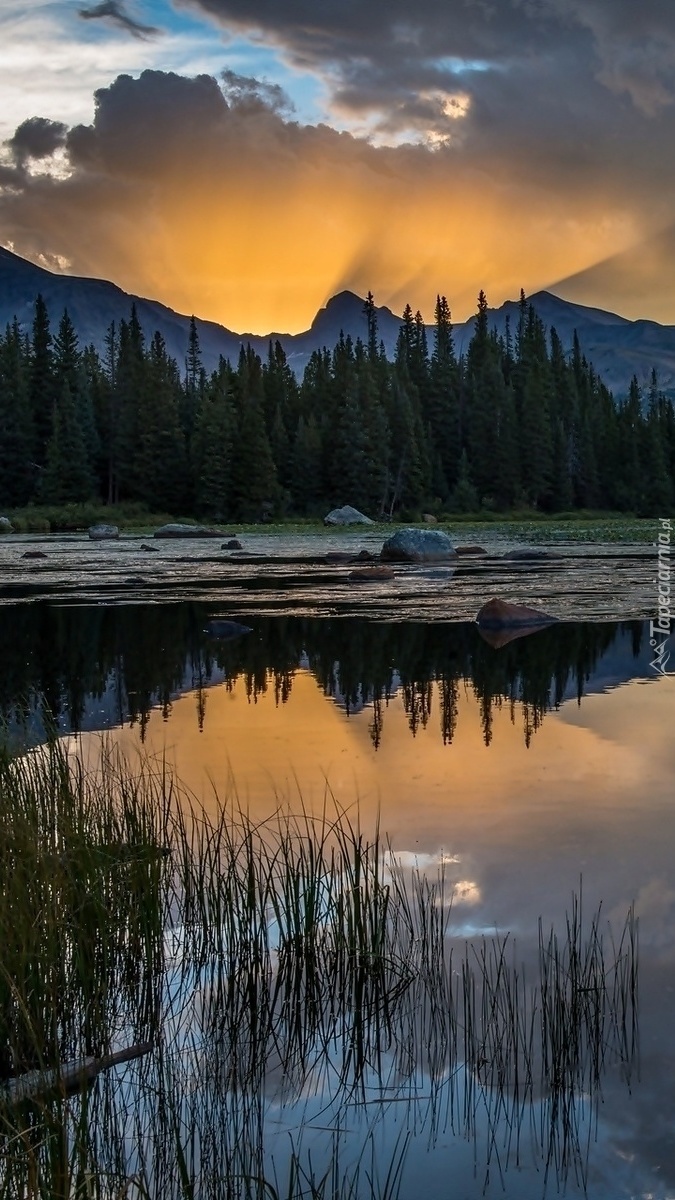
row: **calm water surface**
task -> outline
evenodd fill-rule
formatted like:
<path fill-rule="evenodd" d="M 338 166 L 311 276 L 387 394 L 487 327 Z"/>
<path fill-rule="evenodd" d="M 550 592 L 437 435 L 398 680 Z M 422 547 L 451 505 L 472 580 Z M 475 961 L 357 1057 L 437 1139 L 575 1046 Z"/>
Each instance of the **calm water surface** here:
<path fill-rule="evenodd" d="M 38 694 L 45 698 L 64 732 L 80 732 L 84 754 L 95 756 L 102 729 L 133 758 L 139 752 L 166 758 L 205 808 L 215 807 L 214 793 L 263 820 L 281 804 L 319 809 L 328 792 L 370 831 L 378 818 L 402 861 L 435 872 L 441 862 L 454 895 L 448 932 L 457 944 L 510 934 L 514 960 L 532 970 L 540 920 L 561 929 L 580 881 L 587 918 L 602 904 L 601 923 L 620 931 L 631 903 L 639 916 L 639 1046 L 627 1065 L 608 1060 L 596 1097 L 579 1095 L 563 1127 L 537 1091 L 522 1107 L 496 1108 L 489 1089 L 469 1088 L 461 1070 L 432 1087 L 428 1059 L 409 1030 L 412 1060 L 404 1071 L 400 1047 L 391 1042 L 371 1065 L 361 1100 L 337 1103 L 329 1072 L 314 1071 L 294 1093 L 271 1071 L 264 1107 L 266 1162 L 284 1176 L 290 1134 L 319 1164 L 338 1140 L 345 1164 L 372 1154 L 383 1178 L 390 1160 L 405 1146 L 401 1196 L 440 1197 L 584 1195 L 594 1198 L 675 1197 L 675 740 L 675 682 L 652 671 L 646 622 L 568 622 L 495 648 L 484 641 L 473 624 L 279 616 L 237 611 L 252 631 L 231 641 L 210 637 L 207 624 L 215 610 L 206 603 L 61 605 L 46 601 L 3 608 L 0 707 L 15 729 L 24 723 L 36 742 L 43 734 Z"/>

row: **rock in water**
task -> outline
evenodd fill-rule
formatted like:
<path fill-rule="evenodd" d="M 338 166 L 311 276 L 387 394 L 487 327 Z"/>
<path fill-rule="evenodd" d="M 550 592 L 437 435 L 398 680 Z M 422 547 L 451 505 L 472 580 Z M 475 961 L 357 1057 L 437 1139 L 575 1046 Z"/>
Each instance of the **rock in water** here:
<path fill-rule="evenodd" d="M 474 556 L 477 557 L 488 556 L 488 551 L 479 545 L 471 544 L 461 545 L 456 547 L 456 552 L 459 557 L 463 556 L 468 557 Z"/>
<path fill-rule="evenodd" d="M 383 561 L 417 563 L 436 563 L 456 560 L 457 555 L 448 533 L 437 530 L 409 528 L 397 532 L 384 543 L 380 556 Z"/>
<path fill-rule="evenodd" d="M 481 628 L 497 630 L 526 626 L 545 626 L 556 622 L 557 618 L 537 609 L 528 606 L 492 598 L 481 607 L 476 617 L 476 622 Z"/>
<path fill-rule="evenodd" d="M 557 559 L 559 556 L 542 549 L 536 548 L 530 548 L 528 549 L 518 549 L 507 552 L 503 556 L 504 560 L 518 562 L 531 562 Z"/>
<path fill-rule="evenodd" d="M 13 532 L 13 527 L 11 522 L 8 518 L 4 516 L 0 516 L 0 535 L 9 534 Z"/>
<path fill-rule="evenodd" d="M 47 558 L 47 554 L 41 551 L 37 550 L 28 550 L 21 555 L 22 559 L 32 559 L 41 560 Z"/>
<path fill-rule="evenodd" d="M 358 510 L 351 506 L 348 505 L 332 510 L 324 517 L 324 525 L 334 525 L 339 526 L 355 524 L 359 524 L 372 525 L 374 522 Z"/>
<path fill-rule="evenodd" d="M 146 543 L 142 543 L 139 550 L 146 552 L 158 552 L 158 548 Z"/>
<path fill-rule="evenodd" d="M 223 619 L 211 619 L 204 630 L 209 636 L 223 640 L 227 640 L 239 637 L 252 631 L 251 627 L 248 627 L 237 622 Z"/>
<path fill-rule="evenodd" d="M 117 540 L 119 537 L 119 527 L 114 525 L 104 524 L 100 524 L 90 527 L 88 532 L 90 540 L 96 541 L 107 540 Z"/>
<path fill-rule="evenodd" d="M 161 527 L 153 533 L 154 538 L 223 538 L 222 531 L 209 527 L 179 523 L 170 523 Z"/>
<path fill-rule="evenodd" d="M 228 541 L 222 544 L 221 549 L 234 550 L 242 550 L 243 548 L 242 544 L 237 538 L 233 538 Z"/>
<path fill-rule="evenodd" d="M 386 580 L 391 580 L 395 578 L 395 574 L 392 569 L 384 566 L 373 566 L 369 567 L 359 568 L 351 571 L 348 576 L 348 580 L 352 582 L 365 583 Z"/>

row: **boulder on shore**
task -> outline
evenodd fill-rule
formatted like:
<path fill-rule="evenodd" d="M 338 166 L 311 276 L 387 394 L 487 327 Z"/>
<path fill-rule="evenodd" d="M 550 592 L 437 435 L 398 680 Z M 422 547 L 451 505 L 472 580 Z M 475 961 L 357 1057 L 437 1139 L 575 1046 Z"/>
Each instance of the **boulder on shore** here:
<path fill-rule="evenodd" d="M 369 525 L 375 524 L 372 520 L 358 510 L 351 506 L 347 505 L 331 510 L 324 518 L 324 525 L 331 525 L 340 526 L 356 524 Z"/>
<path fill-rule="evenodd" d="M 451 540 L 447 533 L 437 530 L 409 528 L 401 530 L 385 541 L 381 551 L 381 560 L 389 562 L 432 563 L 454 561 L 457 556 Z"/>
<path fill-rule="evenodd" d="M 438 524 L 438 519 L 434 514 L 428 513 L 423 513 L 422 516 L 423 521 L 427 524 L 434 525 Z"/>
<path fill-rule="evenodd" d="M 529 626 L 544 626 L 557 622 L 557 618 L 543 611 L 524 605 L 502 600 L 495 597 L 486 602 L 480 609 L 475 619 L 481 629 L 499 630 Z"/>
<path fill-rule="evenodd" d="M 90 527 L 88 532 L 90 540 L 96 541 L 109 540 L 115 540 L 119 539 L 119 527 L 115 525 L 105 524 L 98 524 Z"/>
<path fill-rule="evenodd" d="M 4 516 L 0 516 L 0 535 L 9 534 L 13 532 L 13 527 L 11 522 L 8 518 Z"/>
<path fill-rule="evenodd" d="M 153 534 L 154 538 L 223 538 L 223 532 L 214 528 L 198 525 L 193 525 L 182 523 L 169 523 L 156 530 Z"/>

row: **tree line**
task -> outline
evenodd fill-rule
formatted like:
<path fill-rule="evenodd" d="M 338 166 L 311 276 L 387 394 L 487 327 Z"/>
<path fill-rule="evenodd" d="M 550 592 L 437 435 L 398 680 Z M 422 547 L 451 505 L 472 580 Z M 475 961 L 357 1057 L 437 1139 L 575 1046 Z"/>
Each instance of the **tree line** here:
<path fill-rule="evenodd" d="M 318 516 L 336 504 L 350 503 L 376 519 L 411 518 L 425 510 L 453 513 L 530 507 L 554 513 L 584 507 L 656 515 L 669 511 L 675 497 L 675 413 L 672 400 L 660 393 L 655 371 L 645 395 L 634 377 L 627 397 L 617 402 L 584 356 L 577 338 L 568 354 L 554 328 L 549 332 L 522 293 L 518 321 L 501 336 L 489 327 L 487 298 L 481 291 L 472 339 L 464 356 L 456 355 L 448 300 L 437 297 L 431 346 L 421 314 L 405 307 L 393 362 L 388 360 L 378 334 L 376 309 L 371 292 L 364 303 L 366 340 L 341 334 L 336 347 L 315 350 L 298 382 L 278 341 L 271 343 L 265 362 L 247 345 L 235 365 L 222 358 L 211 375 L 203 367 L 195 319 L 191 320 L 187 356 L 180 366 L 169 354 L 159 331 L 148 340 L 133 307 L 129 318 L 108 327 L 103 354 L 91 346 L 81 347 L 70 315 L 64 311 L 54 333 L 43 297 L 37 296 L 31 332 L 23 332 L 15 319 L 0 338 L 0 509 L 35 504 L 140 501 L 153 510 L 219 520 L 255 521 L 283 515 Z"/>
<path fill-rule="evenodd" d="M 0 718 L 9 728 L 25 725 L 38 732 L 43 705 L 62 731 L 78 731 L 94 707 L 106 722 L 138 724 L 142 738 L 155 706 L 168 718 L 174 697 L 192 690 L 198 727 L 208 721 L 209 688 L 222 672 L 226 689 L 240 683 L 250 700 L 272 692 L 278 706 L 290 700 L 299 667 L 310 671 L 324 694 L 339 700 L 349 714 L 370 707 L 370 734 L 377 747 L 386 733 L 387 709 L 393 695 L 400 694 L 413 736 L 432 722 L 449 745 L 456 734 L 461 697 L 470 691 L 476 700 L 484 741 L 490 744 L 496 712 L 505 706 L 522 721 L 527 744 L 549 710 L 558 707 L 573 688 L 580 699 L 603 655 L 621 638 L 629 638 L 633 656 L 639 655 L 645 634 L 644 623 L 582 622 L 559 623 L 533 637 L 517 640 L 495 652 L 483 639 L 474 623 L 374 622 L 362 619 L 274 616 L 255 619 L 255 635 L 222 642 L 208 636 L 209 606 L 187 602 L 182 604 L 63 606 L 24 603 L 12 606 L 0 629 Z"/>

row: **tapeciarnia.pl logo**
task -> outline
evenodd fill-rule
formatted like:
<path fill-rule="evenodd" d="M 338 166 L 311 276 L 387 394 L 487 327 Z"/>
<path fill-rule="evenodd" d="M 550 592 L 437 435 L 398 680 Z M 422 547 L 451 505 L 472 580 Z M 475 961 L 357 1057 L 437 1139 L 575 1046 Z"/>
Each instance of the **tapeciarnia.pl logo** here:
<path fill-rule="evenodd" d="M 668 671 L 667 667 L 670 659 L 669 642 L 673 617 L 671 609 L 671 556 L 672 522 L 667 518 L 661 518 L 659 524 L 659 533 L 656 545 L 658 553 L 658 581 L 658 617 L 650 622 L 650 646 L 655 653 L 650 665 L 660 675 L 674 675 L 675 671 Z"/>

